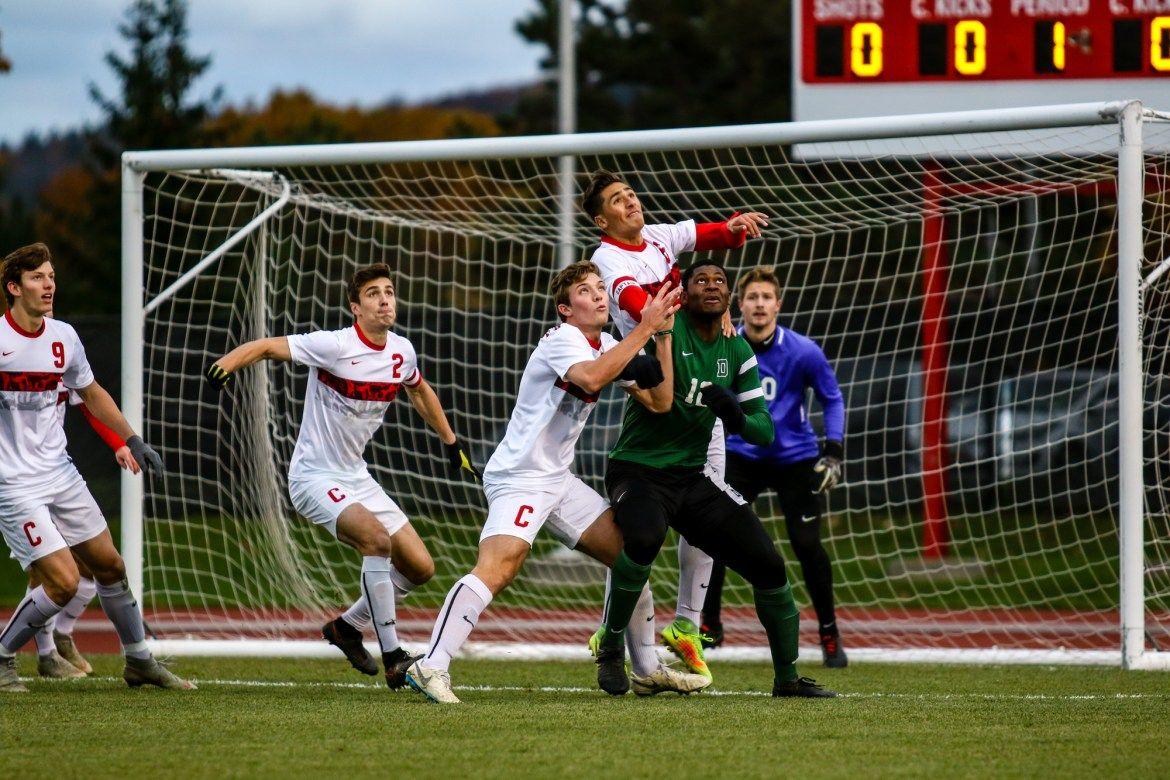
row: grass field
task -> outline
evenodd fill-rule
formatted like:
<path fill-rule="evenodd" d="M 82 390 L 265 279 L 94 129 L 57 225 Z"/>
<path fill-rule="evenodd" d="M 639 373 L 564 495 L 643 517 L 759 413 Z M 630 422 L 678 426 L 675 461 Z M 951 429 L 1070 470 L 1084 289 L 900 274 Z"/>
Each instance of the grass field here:
<path fill-rule="evenodd" d="M 44 771 L 46 759 L 72 776 L 258 776 L 507 777 L 838 776 L 1170 776 L 1170 694 L 1165 675 L 1094 668 L 932 667 L 865 664 L 834 672 L 817 669 L 814 676 L 845 694 L 837 700 L 781 701 L 759 694 L 770 689 L 770 670 L 763 665 L 725 664 L 717 671 L 717 690 L 691 697 L 611 698 L 595 690 L 591 664 L 456 662 L 452 672 L 463 706 L 440 708 L 407 691 L 393 693 L 333 661 L 182 659 L 175 669 L 201 682 L 198 692 L 129 691 L 118 678 L 120 658 L 95 656 L 96 677 L 78 682 L 30 682 L 31 693 L 0 699 L 0 777 L 33 776 Z M 31 656 L 23 655 L 22 670 L 31 670 Z"/>

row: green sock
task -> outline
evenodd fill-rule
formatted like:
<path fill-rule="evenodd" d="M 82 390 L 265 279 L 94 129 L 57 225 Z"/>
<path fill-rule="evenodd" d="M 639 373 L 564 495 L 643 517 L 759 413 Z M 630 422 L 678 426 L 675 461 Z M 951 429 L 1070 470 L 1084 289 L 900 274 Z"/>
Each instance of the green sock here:
<path fill-rule="evenodd" d="M 640 565 L 631 560 L 623 550 L 617 556 L 612 571 L 609 599 L 606 605 L 605 633 L 601 644 L 606 647 L 623 646 L 625 631 L 642 590 L 649 578 L 651 565 Z"/>
<path fill-rule="evenodd" d="M 799 612 L 795 604 L 789 583 L 782 587 L 771 590 L 753 590 L 758 617 L 767 634 L 777 681 L 789 681 L 797 678 L 795 663 L 798 655 L 799 627 Z"/>

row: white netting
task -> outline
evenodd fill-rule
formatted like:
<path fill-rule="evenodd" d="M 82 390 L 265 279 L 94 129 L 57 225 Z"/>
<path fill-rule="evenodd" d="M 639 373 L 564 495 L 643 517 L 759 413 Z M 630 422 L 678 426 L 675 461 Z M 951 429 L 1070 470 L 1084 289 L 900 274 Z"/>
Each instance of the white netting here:
<path fill-rule="evenodd" d="M 1118 648 L 1117 455 L 1116 153 L 1103 152 L 1116 127 L 930 138 L 929 147 L 911 140 L 851 144 L 847 155 L 801 157 L 780 146 L 580 157 L 576 170 L 613 169 L 630 177 L 652 221 L 719 219 L 747 206 L 773 216 L 765 237 L 722 257 L 733 272 L 761 264 L 776 265 L 786 285 L 781 322 L 818 340 L 834 364 L 847 402 L 847 485 L 830 496 L 825 543 L 832 559 L 840 625 L 849 648 Z M 481 465 L 502 436 L 525 360 L 554 315 L 545 291 L 557 264 L 556 158 L 282 168 L 270 183 L 228 172 L 149 174 L 145 202 L 146 299 L 152 298 L 276 199 L 283 179 L 293 188 L 291 202 L 201 277 L 147 317 L 145 336 L 145 433 L 165 454 L 171 470 L 147 490 L 143 596 L 159 636 L 308 637 L 325 617 L 357 595 L 358 557 L 292 511 L 284 480 L 300 420 L 305 371 L 283 363 L 245 370 L 222 396 L 210 392 L 201 376 L 208 362 L 246 339 L 349 325 L 343 282 L 358 265 L 385 260 L 396 271 L 400 331 L 414 342 L 424 371 Z M 435 439 L 406 402 L 395 405 L 367 455 L 374 473 L 412 519 L 436 559 L 438 575 L 400 610 L 405 637 L 424 640 L 443 594 L 472 564 L 485 503 L 477 488 L 449 475 Z M 477 637 L 522 642 L 584 642 L 599 616 L 603 576 L 597 569 L 539 539 L 524 572 L 491 609 Z M 1170 580 L 1163 468 L 1167 457 L 1165 280 L 1155 290 L 1146 337 L 1149 376 L 1149 628 L 1155 643 L 1170 644 Z M 924 258 L 932 254 L 945 268 L 945 434 L 942 508 L 928 513 L 949 539 L 945 566 L 924 557 L 924 403 L 935 385 L 924 381 Z M 577 473 L 599 488 L 624 398 L 607 390 L 579 446 Z M 1147 152 L 1147 258 L 1150 269 L 1167 254 L 1166 156 Z M 730 645 L 763 642 L 743 581 L 729 574 L 724 615 Z M 782 543 L 801 605 L 809 606 L 802 579 L 770 496 L 756 505 Z M 677 561 L 669 547 L 656 564 L 653 582 L 659 606 L 673 606 Z M 573 237 L 582 258 L 596 245 L 597 232 L 580 216 Z"/>

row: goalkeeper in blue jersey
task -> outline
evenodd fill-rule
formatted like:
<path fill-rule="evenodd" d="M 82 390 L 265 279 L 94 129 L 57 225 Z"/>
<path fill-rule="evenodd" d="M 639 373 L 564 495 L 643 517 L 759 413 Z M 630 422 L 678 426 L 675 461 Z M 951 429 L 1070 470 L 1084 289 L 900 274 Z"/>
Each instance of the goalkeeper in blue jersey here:
<path fill-rule="evenodd" d="M 790 541 L 801 566 L 805 583 L 817 614 L 824 666 L 835 669 L 848 665 L 835 618 L 830 559 L 820 540 L 823 495 L 841 480 L 845 409 L 834 371 L 819 346 L 809 338 L 778 325 L 781 284 L 772 268 L 762 267 L 747 272 L 740 278 L 737 291 L 743 317 L 740 332 L 754 351 L 767 405 L 775 428 L 775 439 L 768 445 L 751 444 L 738 435 L 727 436 L 727 482 L 751 503 L 765 490 L 774 490 L 784 516 Z M 703 610 L 703 633 L 711 644 L 721 644 L 723 633 L 720 613 L 724 566 L 716 560 Z M 824 443 L 820 444 L 807 416 L 806 397 L 811 386 L 824 412 Z"/>

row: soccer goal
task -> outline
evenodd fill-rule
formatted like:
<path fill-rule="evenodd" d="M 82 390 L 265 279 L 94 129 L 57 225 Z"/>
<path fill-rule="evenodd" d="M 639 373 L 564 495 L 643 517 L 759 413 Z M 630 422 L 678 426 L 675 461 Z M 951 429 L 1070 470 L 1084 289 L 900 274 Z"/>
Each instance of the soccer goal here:
<path fill-rule="evenodd" d="M 208 362 L 246 339 L 349 325 L 344 281 L 361 264 L 387 260 L 396 273 L 400 330 L 414 342 L 424 371 L 481 465 L 503 434 L 526 357 L 555 316 L 545 290 L 562 257 L 586 258 L 599 237 L 583 215 L 562 226 L 564 200 L 596 168 L 620 171 L 640 193 L 650 222 L 721 219 L 744 207 L 772 215 L 765 237 L 721 258 L 732 271 L 773 264 L 784 281 L 782 324 L 819 340 L 836 369 L 847 402 L 846 483 L 829 495 L 826 532 L 843 639 L 854 659 L 1119 664 L 1132 668 L 1170 668 L 1170 277 L 1170 136 L 1161 114 L 1132 101 L 834 121 L 538 137 L 126 153 L 123 159 L 123 410 L 165 458 L 168 473 L 150 483 L 124 476 L 121 542 L 158 648 L 172 653 L 328 654 L 319 625 L 358 595 L 358 557 L 293 513 L 284 482 L 300 420 L 305 371 L 272 362 L 242 372 L 223 394 L 212 393 L 201 378 Z M 399 630 L 408 641 L 424 643 L 444 593 L 472 564 L 485 507 L 480 489 L 449 474 L 437 443 L 407 403 L 396 404 L 367 455 L 374 474 L 413 520 L 437 562 L 437 577 L 399 607 Z M 472 652 L 494 657 L 585 657 L 584 643 L 599 619 L 604 573 L 580 557 L 539 539 L 522 575 L 483 617 Z M 727 643 L 712 658 L 766 658 L 766 646 L 745 583 L 729 575 L 723 603 Z M 577 472 L 600 488 L 607 450 L 615 438 L 623 397 L 607 390 L 581 442 Z M 668 544 L 651 578 L 659 609 L 673 610 L 678 561 Z M 776 506 L 766 497 L 756 505 L 781 544 L 800 604 L 809 603 Z M 812 610 L 805 610 L 806 645 L 815 646 Z"/>

